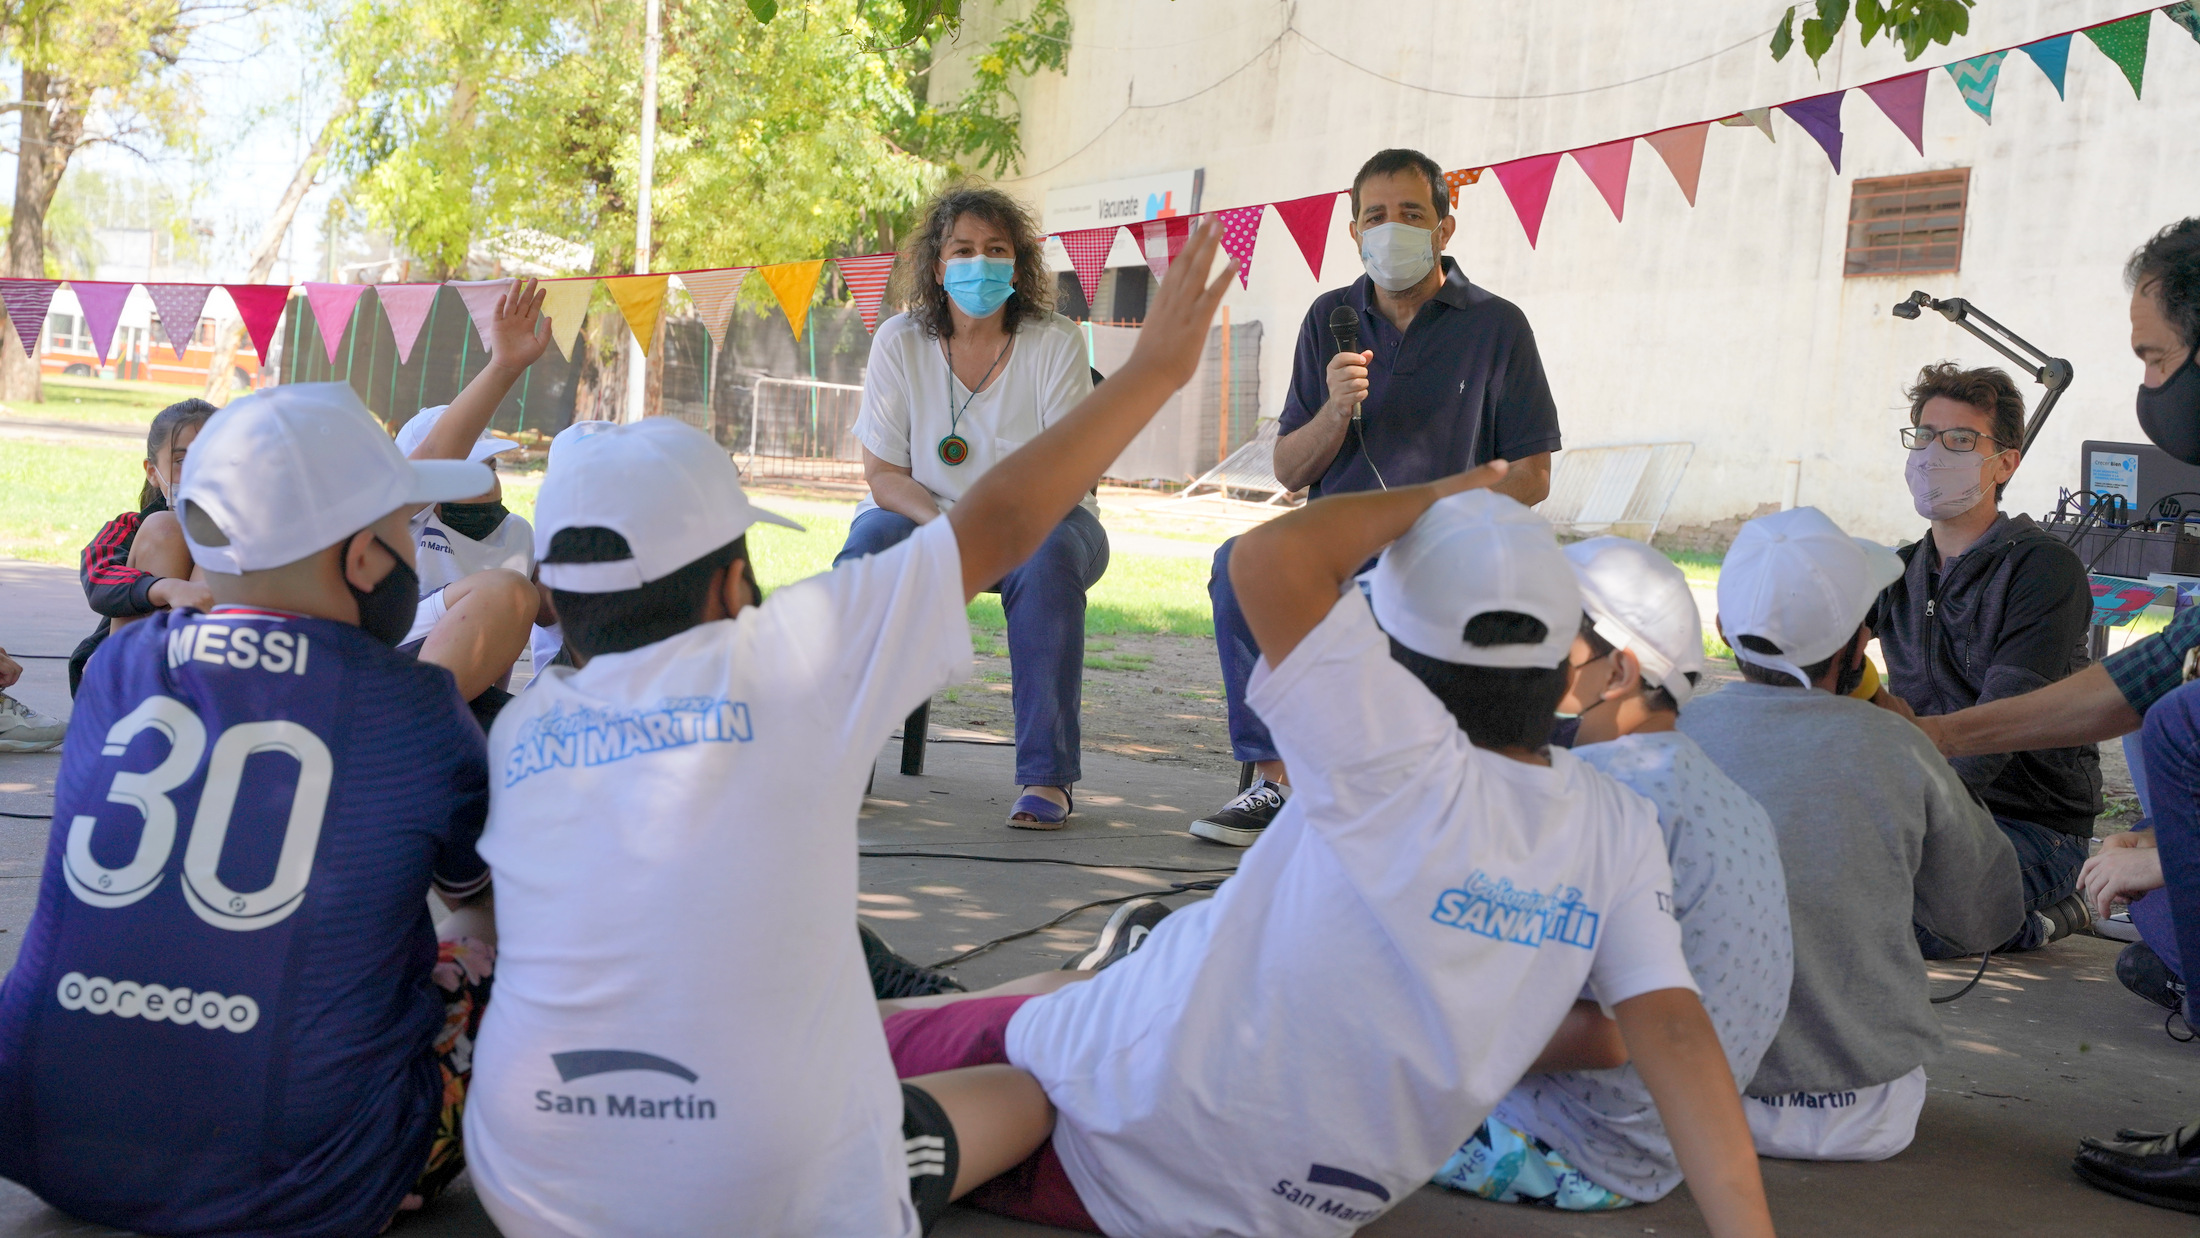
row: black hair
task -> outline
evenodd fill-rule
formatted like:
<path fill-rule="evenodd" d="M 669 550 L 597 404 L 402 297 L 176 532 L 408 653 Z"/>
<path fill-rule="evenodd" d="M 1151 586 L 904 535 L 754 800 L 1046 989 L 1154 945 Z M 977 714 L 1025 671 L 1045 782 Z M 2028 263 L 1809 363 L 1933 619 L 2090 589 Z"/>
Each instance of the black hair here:
<path fill-rule="evenodd" d="M 1789 688 L 1799 686 L 1791 674 L 1755 664 L 1737 657 L 1735 663 L 1746 681 Z M 1859 624 L 1858 633 L 1853 635 L 1832 655 L 1816 663 L 1800 668 L 1814 687 L 1841 660 L 1851 653 L 1858 643 L 1857 637 L 1864 629 Z M 1778 645 L 1762 637 L 1745 634 L 1736 638 L 1739 646 L 1767 656 L 1780 657 L 1784 654 Z"/>
<path fill-rule="evenodd" d="M 1550 668 L 1499 668 L 1455 663 L 1418 653 L 1391 638 L 1390 656 L 1415 675 L 1447 708 L 1474 745 L 1491 749 L 1518 748 L 1534 751 L 1547 747 L 1558 704 L 1565 695 L 1568 676 L 1563 662 Z M 1485 612 L 1468 620 L 1464 637 L 1476 647 L 1540 643 L 1548 633 L 1548 627 L 1534 617 L 1516 612 Z"/>
<path fill-rule="evenodd" d="M 1654 711 L 1679 712 L 1680 705 L 1664 686 L 1653 687 L 1644 684 L 1644 703 Z M 1608 657 L 1616 653 L 1618 649 L 1595 632 L 1586 616 L 1580 635 L 1590 646 L 1593 654 L 1598 658 Z M 1692 687 L 1701 677 L 1695 672 L 1683 672 Z"/>
<path fill-rule="evenodd" d="M 199 427 L 220 409 L 204 399 L 193 397 L 171 404 L 156 414 L 149 427 L 145 460 L 155 464 L 182 430 Z M 138 508 L 144 511 L 163 496 L 150 477 L 142 483 Z"/>
<path fill-rule="evenodd" d="M 1435 161 L 1418 151 L 1404 148 L 1390 148 L 1378 152 L 1363 164 L 1352 181 L 1351 192 L 1353 219 L 1357 224 L 1360 210 L 1360 190 L 1363 183 L 1372 177 L 1392 175 L 1403 172 L 1417 172 L 1428 180 L 1433 196 L 1433 207 L 1439 221 L 1450 214 L 1450 191 L 1444 182 L 1442 170 Z"/>
<path fill-rule="evenodd" d="M 670 638 L 704 622 L 713 577 L 720 570 L 748 558 L 744 535 L 639 588 L 607 593 L 570 592 L 552 587 L 552 601 L 566 644 L 585 658 L 633 650 Z M 614 562 L 634 557 L 625 537 L 605 527 L 580 527 L 561 530 L 553 535 L 545 564 L 572 564 Z"/>
<path fill-rule="evenodd" d="M 2125 271 L 2126 286 L 2135 291 L 2151 289 L 2165 316 L 2188 349 L 2200 349 L 2200 216 L 2193 216 L 2167 226 L 2138 249 L 2128 261 Z"/>

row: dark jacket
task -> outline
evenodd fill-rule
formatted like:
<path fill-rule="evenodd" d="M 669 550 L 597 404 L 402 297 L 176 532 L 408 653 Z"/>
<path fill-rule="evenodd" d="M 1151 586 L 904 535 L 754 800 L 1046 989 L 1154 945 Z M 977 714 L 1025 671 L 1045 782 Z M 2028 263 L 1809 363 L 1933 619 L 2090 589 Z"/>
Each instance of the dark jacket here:
<path fill-rule="evenodd" d="M 1882 593 L 1872 623 L 1886 660 L 1891 689 L 1921 715 L 1937 715 L 2033 691 L 2086 667 L 2091 600 L 2086 571 L 2075 553 L 2024 515 L 2002 516 L 1945 570 L 1930 535 L 1900 550 L 1907 572 Z M 1996 816 L 2032 822 L 2075 837 L 2090 838 L 2100 806 L 2101 778 L 2097 747 L 2088 745 L 2018 753 L 1955 758 L 1950 764 Z"/>
<path fill-rule="evenodd" d="M 107 523 L 83 550 L 80 562 L 80 578 L 91 610 L 102 617 L 97 628 L 81 642 L 69 659 L 69 682 L 72 698 L 79 686 L 86 663 L 111 631 L 111 618 L 143 616 L 160 609 L 150 601 L 150 591 L 159 578 L 129 565 L 128 561 L 137 532 L 145 516 L 168 509 L 164 499 L 156 496 L 142 511 L 122 513 Z"/>

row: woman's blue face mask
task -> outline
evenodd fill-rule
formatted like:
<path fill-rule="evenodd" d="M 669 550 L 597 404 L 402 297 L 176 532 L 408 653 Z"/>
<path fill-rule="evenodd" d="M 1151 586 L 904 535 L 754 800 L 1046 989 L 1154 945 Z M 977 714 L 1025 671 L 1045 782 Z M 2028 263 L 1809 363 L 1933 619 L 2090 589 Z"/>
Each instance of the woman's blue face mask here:
<path fill-rule="evenodd" d="M 979 255 L 947 260 L 944 264 L 943 287 L 956 305 L 973 318 L 986 318 L 999 311 L 1014 291 L 1015 265 L 1013 261 Z"/>

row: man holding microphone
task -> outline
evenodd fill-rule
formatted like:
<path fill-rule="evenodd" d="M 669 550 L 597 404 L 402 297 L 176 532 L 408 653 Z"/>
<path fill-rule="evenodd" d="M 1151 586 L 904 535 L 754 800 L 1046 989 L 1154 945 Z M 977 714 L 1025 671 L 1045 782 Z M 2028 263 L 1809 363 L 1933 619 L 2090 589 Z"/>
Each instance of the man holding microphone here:
<path fill-rule="evenodd" d="M 1353 179 L 1351 231 L 1367 272 L 1360 280 L 1316 297 L 1302 324 L 1274 454 L 1276 476 L 1287 488 L 1308 490 L 1309 498 L 1425 483 L 1501 458 L 1514 463 L 1496 490 L 1530 506 L 1548 495 L 1550 454 L 1561 446 L 1557 416 L 1531 330 L 1520 308 L 1471 282 L 1445 251 L 1456 225 L 1440 166 L 1418 151 L 1389 148 L 1368 159 Z M 1238 607 L 1228 572 L 1234 539 L 1217 548 L 1209 588 L 1236 760 L 1254 763 L 1256 776 L 1247 791 L 1189 827 L 1195 836 L 1234 846 L 1251 846 L 1289 796 L 1289 775 L 1264 725 L 1246 704 L 1246 686 L 1260 651 Z"/>

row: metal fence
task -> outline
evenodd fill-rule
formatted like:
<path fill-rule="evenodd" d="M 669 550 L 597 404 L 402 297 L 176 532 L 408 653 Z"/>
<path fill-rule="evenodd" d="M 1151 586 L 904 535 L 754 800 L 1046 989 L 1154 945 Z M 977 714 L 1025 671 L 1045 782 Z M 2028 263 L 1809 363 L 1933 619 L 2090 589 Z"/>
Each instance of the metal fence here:
<path fill-rule="evenodd" d="M 1234 451 L 1219 464 L 1194 480 L 1172 501 L 1183 501 L 1197 498 L 1228 499 L 1268 506 L 1288 505 L 1293 492 L 1277 481 L 1274 470 L 1274 448 L 1279 435 L 1279 421 L 1273 417 L 1261 420 L 1253 438 Z"/>
<path fill-rule="evenodd" d="M 1613 534 L 1648 542 L 1654 537 L 1693 454 L 1694 444 L 1687 441 L 1574 448 L 1561 451 L 1555 459 L 1549 496 L 1536 509 L 1562 533 L 1582 537 Z"/>
<path fill-rule="evenodd" d="M 863 480 L 861 448 L 851 432 L 861 410 L 863 387 L 810 380 L 762 377 L 737 389 L 744 408 L 729 411 L 729 420 L 745 421 L 745 435 L 727 444 L 736 454 L 745 477 Z"/>

